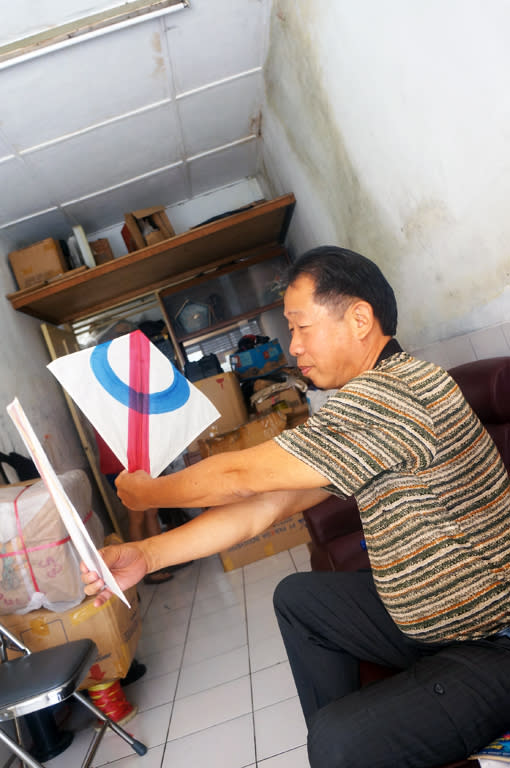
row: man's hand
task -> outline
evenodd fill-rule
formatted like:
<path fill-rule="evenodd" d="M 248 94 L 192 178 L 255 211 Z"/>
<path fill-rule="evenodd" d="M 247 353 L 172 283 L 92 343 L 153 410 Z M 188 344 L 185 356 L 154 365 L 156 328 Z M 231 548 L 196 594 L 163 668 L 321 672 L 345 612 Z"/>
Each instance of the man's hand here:
<path fill-rule="evenodd" d="M 134 542 L 120 545 L 113 545 L 100 550 L 100 554 L 117 582 L 119 588 L 123 591 L 137 583 L 145 576 L 148 570 L 146 561 L 142 551 Z M 82 582 L 86 585 L 84 590 L 87 595 L 97 595 L 94 604 L 97 608 L 105 603 L 112 595 L 111 591 L 105 587 L 104 581 L 93 571 L 89 571 L 86 565 L 82 562 L 80 566 Z"/>
<path fill-rule="evenodd" d="M 146 472 L 141 469 L 129 474 L 125 469 L 117 477 L 115 481 L 118 496 L 124 505 L 129 509 L 137 511 L 144 511 L 154 506 L 148 500 L 149 488 L 153 482 L 153 478 Z"/>

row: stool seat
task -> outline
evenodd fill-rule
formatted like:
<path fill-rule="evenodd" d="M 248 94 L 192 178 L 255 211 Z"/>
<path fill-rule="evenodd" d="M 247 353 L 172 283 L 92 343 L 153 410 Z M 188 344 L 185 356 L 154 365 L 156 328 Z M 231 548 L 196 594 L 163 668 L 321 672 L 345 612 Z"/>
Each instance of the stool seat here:
<path fill-rule="evenodd" d="M 18 658 L 0 664 L 0 722 L 31 713 L 57 703 L 67 698 L 74 692 L 86 675 L 97 654 L 95 643 L 89 639 L 81 639 L 47 649 Z"/>

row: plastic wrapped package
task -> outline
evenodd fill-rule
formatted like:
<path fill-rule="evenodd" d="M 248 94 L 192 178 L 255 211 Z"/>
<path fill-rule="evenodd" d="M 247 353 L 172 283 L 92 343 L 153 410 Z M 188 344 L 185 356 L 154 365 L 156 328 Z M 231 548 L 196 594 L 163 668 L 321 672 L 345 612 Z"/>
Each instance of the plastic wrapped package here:
<path fill-rule="evenodd" d="M 25 613 L 42 608 L 58 612 L 67 610 L 79 604 L 85 597 L 79 571 L 80 559 L 55 506 L 43 482 L 39 481 L 31 485 L 4 486 L 0 488 L 0 615 Z M 85 525 L 96 547 L 102 547 L 104 539 L 104 529 L 100 519 L 91 508 L 92 493 L 87 475 L 81 470 L 71 470 L 59 476 L 65 491 Z"/>

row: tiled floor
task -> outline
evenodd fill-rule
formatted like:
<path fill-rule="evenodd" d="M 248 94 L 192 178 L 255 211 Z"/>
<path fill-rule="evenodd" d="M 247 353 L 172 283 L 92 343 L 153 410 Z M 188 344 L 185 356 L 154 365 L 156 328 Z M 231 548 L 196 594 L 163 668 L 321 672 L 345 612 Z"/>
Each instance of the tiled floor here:
<path fill-rule="evenodd" d="M 303 545 L 225 574 L 218 556 L 196 562 L 176 573 L 172 581 L 156 586 L 139 585 L 144 628 L 135 658 L 147 665 L 147 672 L 140 680 L 123 689 L 129 701 L 138 705 L 138 713 L 126 728 L 149 747 L 147 756 L 136 756 L 122 740 L 110 733 L 106 734 L 93 762 L 93 766 L 112 764 L 117 768 L 206 768 L 308 768 L 305 725 L 272 607 L 272 595 L 275 586 L 286 573 L 310 569 L 307 545 Z M 63 754 L 46 764 L 50 768 L 64 768 L 81 764 L 93 732 L 89 727 L 77 732 L 73 743 Z"/>

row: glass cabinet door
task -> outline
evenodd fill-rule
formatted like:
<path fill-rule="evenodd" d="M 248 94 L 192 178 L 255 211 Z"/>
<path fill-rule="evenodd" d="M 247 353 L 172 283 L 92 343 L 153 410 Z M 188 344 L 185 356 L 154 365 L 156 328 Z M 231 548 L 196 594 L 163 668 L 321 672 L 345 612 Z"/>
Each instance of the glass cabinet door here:
<path fill-rule="evenodd" d="M 257 261 L 250 259 L 219 269 L 212 273 L 190 281 L 181 286 L 174 286 L 159 293 L 177 341 L 181 341 L 229 323 L 240 318 L 245 318 L 281 303 L 285 287 L 285 278 L 288 262 L 287 253 L 265 259 L 258 257 Z"/>

